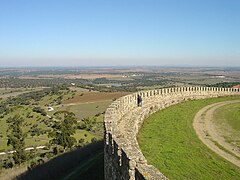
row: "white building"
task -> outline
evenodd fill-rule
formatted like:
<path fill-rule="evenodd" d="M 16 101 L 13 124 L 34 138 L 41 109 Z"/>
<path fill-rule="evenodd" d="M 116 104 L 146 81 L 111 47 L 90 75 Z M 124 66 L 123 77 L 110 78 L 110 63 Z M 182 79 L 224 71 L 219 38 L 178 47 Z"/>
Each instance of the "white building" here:
<path fill-rule="evenodd" d="M 54 110 L 54 108 L 52 107 L 48 107 L 48 111 L 50 112 Z"/>

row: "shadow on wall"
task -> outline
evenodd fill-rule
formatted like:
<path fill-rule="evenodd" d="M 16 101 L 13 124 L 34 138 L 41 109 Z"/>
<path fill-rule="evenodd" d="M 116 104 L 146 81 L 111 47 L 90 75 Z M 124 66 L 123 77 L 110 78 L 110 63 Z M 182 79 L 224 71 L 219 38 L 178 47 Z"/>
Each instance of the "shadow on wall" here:
<path fill-rule="evenodd" d="M 47 179 L 51 180 L 60 179 L 65 179 L 69 180 L 70 179 L 93 180 L 97 179 L 102 180 L 104 179 L 104 161 L 103 144 L 103 140 L 98 142 L 94 143 L 88 145 L 83 148 L 67 153 L 52 159 L 46 163 L 36 167 L 29 171 L 21 175 L 16 179 L 21 180 L 40 180 Z"/>

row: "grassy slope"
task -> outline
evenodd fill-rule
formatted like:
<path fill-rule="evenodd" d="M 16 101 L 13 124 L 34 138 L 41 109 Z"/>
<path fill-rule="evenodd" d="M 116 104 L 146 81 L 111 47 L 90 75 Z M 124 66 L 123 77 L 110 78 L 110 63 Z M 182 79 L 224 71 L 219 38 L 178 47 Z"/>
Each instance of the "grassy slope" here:
<path fill-rule="evenodd" d="M 226 105 L 216 110 L 216 111 L 214 114 L 214 121 L 212 122 L 216 123 L 217 127 L 219 127 L 220 130 L 223 135 L 228 142 L 236 144 L 239 146 L 240 146 L 240 103 L 235 103 L 237 104 L 232 104 Z"/>
<path fill-rule="evenodd" d="M 173 106 L 158 112 L 146 119 L 138 137 L 138 141 L 142 151 L 147 159 L 149 164 L 151 164 L 158 168 L 161 172 L 171 179 L 240 179 L 240 169 L 228 162 L 207 148 L 197 137 L 192 126 L 192 122 L 195 115 L 200 109 L 207 105 L 217 102 L 227 100 L 236 99 L 236 97 L 227 97 L 223 98 L 218 98 L 194 101 L 190 101 Z"/>
<path fill-rule="evenodd" d="M 218 109 L 216 113 L 217 113 L 216 116 L 217 118 L 221 118 L 225 122 L 231 126 L 234 130 L 240 131 L 240 104 L 238 103 L 236 104 L 232 104 L 226 105 Z"/>
<path fill-rule="evenodd" d="M 2 119 L 0 119 L 0 152 L 13 149 L 12 147 L 7 145 L 7 133 L 8 125 L 5 121 L 10 117 L 12 117 L 17 114 L 21 115 L 25 119 L 24 124 L 25 124 L 23 128 L 24 132 L 29 131 L 33 124 L 38 124 L 39 128 L 46 129 L 52 129 L 40 121 L 44 119 L 47 121 L 51 121 L 50 119 L 37 113 L 32 112 L 32 108 L 29 106 L 23 106 L 21 107 L 14 107 L 14 111 L 9 114 Z M 112 101 L 104 101 L 109 99 L 108 93 L 104 93 L 104 97 L 100 97 L 102 101 L 90 103 L 87 102 L 88 98 L 91 102 L 95 98 L 102 95 L 102 93 L 97 92 L 93 93 L 85 93 L 89 96 L 80 96 L 80 98 L 84 98 L 85 103 L 81 104 L 71 105 L 64 104 L 63 108 L 62 106 L 56 107 L 54 106 L 55 110 L 51 112 L 46 112 L 52 117 L 53 113 L 59 110 L 65 110 L 76 113 L 77 120 L 81 120 L 84 117 L 93 116 L 97 114 L 105 111 Z M 31 137 L 29 133 L 26 139 L 26 147 L 44 145 L 49 142 L 49 138 L 48 138 L 47 134 Z M 85 130 L 77 130 L 74 136 L 77 140 L 83 138 L 87 142 L 91 142 L 92 137 L 96 137 L 97 139 L 101 139 L 102 137 L 98 135 L 92 133 Z M 55 99 L 57 99 L 58 95 L 49 95 L 44 97 L 40 102 L 39 100 L 39 106 L 47 111 L 47 107 L 44 105 L 51 103 Z M 110 99 L 116 96 L 120 96 L 122 93 L 110 93 Z M 65 99 L 70 96 L 72 96 L 71 92 L 66 95 L 67 91 L 62 91 L 65 93 L 64 98 Z M 103 115 L 100 115 L 97 119 L 98 123 L 103 121 Z M 26 118 L 26 114 L 29 112 L 33 117 L 31 118 Z M 77 98 L 82 92 L 77 92 L 76 94 Z M 74 102 L 78 103 L 77 101 Z"/>
<path fill-rule="evenodd" d="M 10 150 L 11 148 L 11 146 L 7 146 L 7 133 L 8 125 L 6 122 L 6 121 L 9 117 L 13 117 L 13 116 L 18 114 L 25 118 L 23 130 L 24 132 L 28 132 L 34 124 L 38 124 L 38 128 L 39 127 L 43 129 L 51 129 L 44 124 L 45 123 L 40 123 L 41 120 L 46 119 L 48 120 L 49 119 L 37 113 L 33 112 L 32 111 L 30 107 L 26 106 L 22 106 L 20 107 L 15 107 L 13 112 L 12 112 L 6 116 L 2 119 L 0 119 L 0 124 L 1 130 L 0 132 L 2 136 L 2 138 L 0 138 L 0 151 L 5 150 Z M 32 138 L 29 133 L 26 139 L 26 147 L 31 146 L 43 145 L 48 142 L 47 138 L 48 139 L 47 135 L 44 135 L 36 136 L 33 138 Z M 31 118 L 26 118 L 26 115 L 29 111 L 33 117 Z"/>

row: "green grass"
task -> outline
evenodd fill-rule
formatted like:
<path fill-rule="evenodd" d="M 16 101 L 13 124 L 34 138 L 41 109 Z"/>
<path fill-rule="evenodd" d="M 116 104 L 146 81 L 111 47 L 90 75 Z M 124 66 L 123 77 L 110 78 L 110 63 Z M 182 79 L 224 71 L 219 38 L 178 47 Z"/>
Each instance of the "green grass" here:
<path fill-rule="evenodd" d="M 240 131 L 240 103 L 235 103 L 237 104 L 232 104 L 226 105 L 216 110 L 215 119 L 218 119 L 231 126 L 231 128 L 237 131 Z"/>
<path fill-rule="evenodd" d="M 98 136 L 97 136 L 93 134 L 88 131 L 84 130 L 76 130 L 76 133 L 72 136 L 75 137 L 77 141 L 81 139 L 82 138 L 84 139 L 85 143 L 91 143 L 91 139 L 95 137 L 96 138 L 99 140 L 103 138 Z"/>
<path fill-rule="evenodd" d="M 209 149 L 199 140 L 192 126 L 192 124 L 195 114 L 203 107 L 213 103 L 227 100 L 240 99 L 240 97 L 224 97 L 222 98 L 217 98 L 185 102 L 165 109 L 154 114 L 144 121 L 143 127 L 141 129 L 138 136 L 138 141 L 141 149 L 149 164 L 153 165 L 157 168 L 170 179 L 221 179 L 240 179 L 240 169 L 216 154 Z"/>
<path fill-rule="evenodd" d="M 212 139 L 210 139 L 218 148 L 224 151 L 232 156 L 233 156 L 237 159 L 240 160 L 240 157 L 236 155 L 227 149 L 223 146 L 221 145 L 216 141 Z"/>
<path fill-rule="evenodd" d="M 58 98 L 60 96 L 56 95 L 50 95 L 52 96 L 49 95 L 44 97 L 43 97 L 41 101 L 40 100 L 39 105 L 44 107 L 45 106 L 51 103 L 52 101 L 53 103 L 53 100 Z"/>
<path fill-rule="evenodd" d="M 240 103 L 235 103 L 233 104 L 229 104 L 221 107 L 216 110 L 214 114 L 214 118 L 213 122 L 215 123 L 218 128 L 218 130 L 221 134 L 226 140 L 228 142 L 232 144 L 236 145 L 240 147 Z"/>
<path fill-rule="evenodd" d="M 64 106 L 57 109 L 58 111 L 65 110 L 75 113 L 75 114 L 78 119 L 82 119 L 82 118 L 96 115 L 96 114 L 104 112 L 111 103 L 113 101 L 105 101 L 103 102 L 87 103 L 72 105 L 64 105 Z"/>

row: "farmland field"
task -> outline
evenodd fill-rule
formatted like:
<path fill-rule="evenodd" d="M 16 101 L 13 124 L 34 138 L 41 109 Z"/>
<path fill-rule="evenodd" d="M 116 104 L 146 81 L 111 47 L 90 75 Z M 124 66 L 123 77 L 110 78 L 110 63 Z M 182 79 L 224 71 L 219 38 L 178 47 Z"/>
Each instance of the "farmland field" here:
<path fill-rule="evenodd" d="M 113 101 L 109 100 L 106 100 L 108 101 L 104 101 L 94 102 L 86 103 L 74 104 L 66 105 L 57 109 L 58 110 L 67 110 L 67 111 L 75 113 L 76 117 L 79 119 L 91 116 L 94 116 L 99 113 L 104 113 L 107 108 L 111 103 Z"/>
<path fill-rule="evenodd" d="M 91 102 L 108 101 L 112 101 L 113 99 L 121 97 L 130 93 L 126 92 L 87 92 L 85 93 L 80 93 L 80 94 L 75 96 L 74 98 L 67 100 L 63 102 L 64 104 L 75 103 L 87 103 Z"/>

